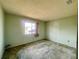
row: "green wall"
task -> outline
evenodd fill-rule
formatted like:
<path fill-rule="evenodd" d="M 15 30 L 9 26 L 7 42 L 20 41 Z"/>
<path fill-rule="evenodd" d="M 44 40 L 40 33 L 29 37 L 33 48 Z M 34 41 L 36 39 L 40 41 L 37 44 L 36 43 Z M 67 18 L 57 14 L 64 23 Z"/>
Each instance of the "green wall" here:
<path fill-rule="evenodd" d="M 39 40 L 43 39 L 47 37 L 49 40 L 63 44 L 69 46 L 76 48 L 77 34 L 77 16 L 73 16 L 60 19 L 52 21 L 50 21 L 46 23 L 42 21 L 39 22 L 39 37 L 30 36 L 26 35 L 24 35 L 24 31 L 23 27 L 21 23 L 22 20 L 26 18 L 18 16 L 15 15 L 9 14 L 7 14 L 6 12 L 5 17 L 5 39 L 6 45 L 9 44 L 11 44 L 12 47 L 15 46 L 27 43 Z"/>
<path fill-rule="evenodd" d="M 3 11 L 1 7 L 1 4 L 0 6 L 0 59 L 2 59 L 2 57 L 4 50 L 4 46 L 3 33 Z"/>
<path fill-rule="evenodd" d="M 66 45 L 73 47 L 77 48 L 76 47 L 77 35 L 77 16 L 72 16 L 70 17 L 64 18 L 52 21 L 48 22 L 47 25 L 47 38 L 52 41 L 60 43 Z"/>
<path fill-rule="evenodd" d="M 23 17 L 18 16 L 10 14 L 7 14 L 6 12 L 5 17 L 5 37 L 6 45 L 9 44 L 11 44 L 11 47 L 19 45 L 24 44 L 38 40 L 44 39 L 45 37 L 45 22 L 39 21 L 39 27 L 38 25 L 39 29 L 39 37 L 29 36 L 31 35 L 25 35 L 24 33 L 24 29 L 21 22 L 22 22 L 22 20 L 26 19 Z"/>

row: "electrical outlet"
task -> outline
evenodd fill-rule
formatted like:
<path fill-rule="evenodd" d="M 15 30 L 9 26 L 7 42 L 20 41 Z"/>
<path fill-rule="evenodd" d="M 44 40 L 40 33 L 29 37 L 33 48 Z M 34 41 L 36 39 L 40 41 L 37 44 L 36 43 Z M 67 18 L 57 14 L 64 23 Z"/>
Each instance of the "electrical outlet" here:
<path fill-rule="evenodd" d="M 70 40 L 66 41 L 69 42 L 70 42 Z"/>
<path fill-rule="evenodd" d="M 11 45 L 12 44 L 7 44 L 5 47 L 5 49 L 9 48 Z"/>

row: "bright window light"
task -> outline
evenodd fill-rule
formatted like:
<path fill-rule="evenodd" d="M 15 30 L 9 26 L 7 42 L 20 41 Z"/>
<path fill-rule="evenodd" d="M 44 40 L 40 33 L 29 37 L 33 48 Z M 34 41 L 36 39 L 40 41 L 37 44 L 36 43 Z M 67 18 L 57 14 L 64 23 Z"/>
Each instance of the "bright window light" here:
<path fill-rule="evenodd" d="M 25 27 L 25 34 L 36 34 L 36 23 L 34 22 L 26 22 L 24 23 Z"/>

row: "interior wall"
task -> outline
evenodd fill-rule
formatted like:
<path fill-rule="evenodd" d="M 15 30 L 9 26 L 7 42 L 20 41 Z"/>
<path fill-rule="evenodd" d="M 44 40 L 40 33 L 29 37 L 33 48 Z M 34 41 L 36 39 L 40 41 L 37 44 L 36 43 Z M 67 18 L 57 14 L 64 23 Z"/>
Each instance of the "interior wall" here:
<path fill-rule="evenodd" d="M 3 31 L 3 11 L 1 7 L 1 4 L 0 6 L 0 59 L 2 59 L 2 57 L 4 50 L 4 44 Z"/>
<path fill-rule="evenodd" d="M 9 44 L 11 45 L 11 47 L 19 45 L 24 44 L 38 40 L 44 39 L 45 37 L 45 22 L 41 21 L 39 21 L 38 29 L 39 35 L 39 37 L 29 36 L 31 35 L 25 35 L 24 32 L 24 28 L 21 22 L 22 22 L 22 20 L 26 18 L 18 16 L 15 15 L 9 14 L 8 14 L 6 12 L 5 17 L 5 35 L 6 45 Z"/>
<path fill-rule="evenodd" d="M 72 16 L 70 17 L 64 18 L 52 21 L 48 22 L 47 25 L 47 38 L 52 41 L 57 42 L 62 44 L 67 45 L 71 47 L 75 47 L 76 48 L 77 34 L 77 16 Z"/>

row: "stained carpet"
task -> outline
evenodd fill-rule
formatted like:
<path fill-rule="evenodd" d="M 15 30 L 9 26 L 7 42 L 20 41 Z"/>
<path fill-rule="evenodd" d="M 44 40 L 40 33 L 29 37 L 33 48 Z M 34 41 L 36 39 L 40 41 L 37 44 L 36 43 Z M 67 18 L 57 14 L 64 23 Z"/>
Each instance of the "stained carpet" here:
<path fill-rule="evenodd" d="M 45 40 L 39 40 L 41 41 L 37 41 L 29 44 L 26 44 L 12 48 L 7 49 L 5 52 L 3 59 L 76 59 L 76 50 L 73 48 L 68 47 L 60 45 L 60 44 L 55 43 L 51 41 Z"/>

